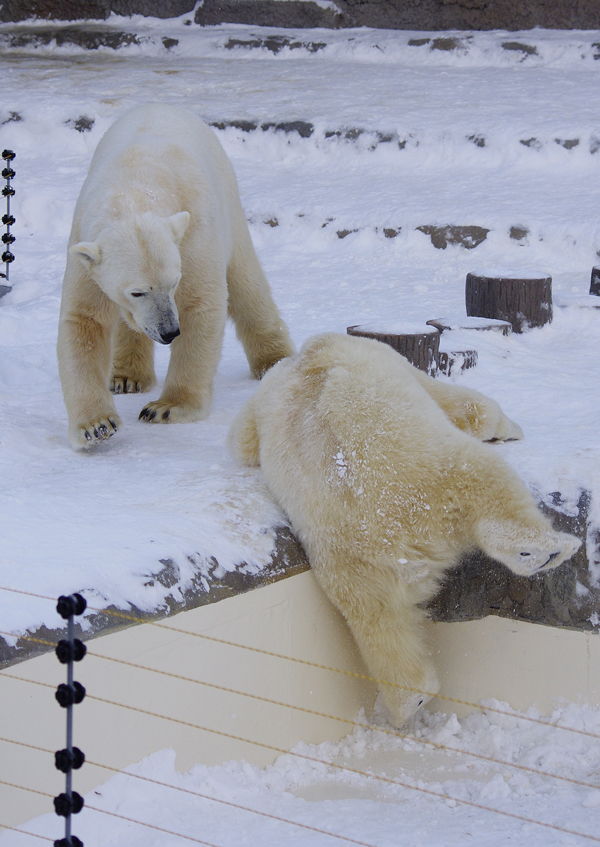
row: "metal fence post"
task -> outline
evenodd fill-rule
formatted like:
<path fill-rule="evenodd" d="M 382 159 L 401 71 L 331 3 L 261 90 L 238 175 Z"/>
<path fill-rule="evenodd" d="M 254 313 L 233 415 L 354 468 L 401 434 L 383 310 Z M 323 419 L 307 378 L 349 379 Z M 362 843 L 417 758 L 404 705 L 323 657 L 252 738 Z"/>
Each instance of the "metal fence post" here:
<path fill-rule="evenodd" d="M 60 705 L 67 709 L 66 748 L 55 753 L 55 767 L 66 775 L 66 791 L 54 798 L 54 803 L 56 814 L 65 818 L 65 838 L 54 841 L 54 847 L 83 847 L 82 841 L 71 833 L 71 816 L 81 811 L 84 801 L 80 794 L 72 790 L 72 771 L 81 767 L 85 760 L 85 756 L 79 748 L 73 746 L 73 706 L 82 701 L 85 696 L 85 688 L 79 683 L 73 680 L 73 663 L 82 660 L 86 652 L 86 647 L 80 640 L 74 638 L 74 616 L 83 614 L 87 604 L 85 600 L 79 593 L 68 596 L 60 596 L 56 609 L 63 619 L 67 619 L 67 639 L 59 641 L 56 647 L 56 654 L 60 662 L 67 665 L 67 683 L 58 686 L 55 696 Z"/>
<path fill-rule="evenodd" d="M 6 212 L 2 217 L 2 222 L 6 227 L 6 231 L 2 236 L 2 242 L 5 248 L 1 256 L 1 260 L 5 265 L 5 273 L 0 273 L 0 277 L 5 278 L 8 284 L 9 281 L 9 268 L 15 257 L 9 247 L 15 242 L 15 237 L 11 232 L 11 227 L 16 221 L 14 217 L 11 213 L 10 202 L 11 197 L 15 195 L 15 190 L 12 184 L 12 180 L 17 175 L 11 164 L 17 155 L 11 150 L 5 149 L 2 153 L 2 158 L 8 164 L 2 171 L 1 175 L 7 181 L 2 190 L 2 194 L 6 199 Z M 0 292 L 0 296 L 11 290 L 11 286 L 0 286 L 4 290 Z"/>

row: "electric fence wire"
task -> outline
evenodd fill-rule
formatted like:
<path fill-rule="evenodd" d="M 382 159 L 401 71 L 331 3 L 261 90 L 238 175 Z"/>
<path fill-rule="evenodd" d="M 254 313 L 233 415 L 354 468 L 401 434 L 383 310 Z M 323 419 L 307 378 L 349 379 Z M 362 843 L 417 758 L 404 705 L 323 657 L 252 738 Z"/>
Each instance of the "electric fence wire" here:
<path fill-rule="evenodd" d="M 278 747 L 118 702 L 88 694 L 88 698 L 112 706 L 126 709 L 214 734 L 244 743 L 256 745 L 283 755 L 292 755 L 330 768 L 343 770 L 362 777 L 387 783 L 479 809 L 600 843 L 600 837 L 497 809 L 397 779 L 393 779 Z M 281 707 L 288 708 L 404 739 L 438 749 L 469 756 L 502 766 L 511 767 L 541 776 L 564 781 L 596 790 L 600 787 L 595 784 L 442 744 L 366 723 L 343 718 L 215 684 L 89 651 L 89 656 L 187 682 L 206 686 L 231 694 L 247 697 Z M 253 813 L 273 818 L 279 822 L 307 829 L 365 847 L 375 846 L 358 840 L 276 816 L 186 789 L 134 774 L 126 776 L 139 779 Z M 365 675 L 340 670 L 316 663 L 184 630 L 157 622 L 144 621 L 182 634 L 196 636 L 229 646 L 247 649 L 281 659 L 286 659 L 333 672 L 342 673 L 384 684 Z M 86 808 L 104 814 L 108 814 L 179 837 L 212 847 L 216 845 L 159 827 L 92 807 L 86 804 Z M 491 709 L 518 719 L 530 719 L 556 730 L 579 732 L 600 740 L 600 736 L 574 727 L 566 727 L 515 713 Z M 0 671 L 0 675 L 19 681 L 51 688 L 50 684 Z M 43 748 L 1 737 L 0 741 L 19 745 L 44 752 L 50 752 Z M 0 590 L 12 591 L 54 601 L 55 598 L 0 586 Z M 31 636 L 21 636 L 25 639 L 53 648 L 56 643 Z M 439 698 L 461 703 L 490 712 L 490 708 L 453 698 Z M 108 765 L 88 762 L 90 765 L 117 773 L 121 771 Z M 1 784 L 40 794 L 46 793 L 1 781 Z M 139 623 L 139 618 L 115 612 L 117 616 Z M 0 635 L 14 635 L 1 631 Z"/>

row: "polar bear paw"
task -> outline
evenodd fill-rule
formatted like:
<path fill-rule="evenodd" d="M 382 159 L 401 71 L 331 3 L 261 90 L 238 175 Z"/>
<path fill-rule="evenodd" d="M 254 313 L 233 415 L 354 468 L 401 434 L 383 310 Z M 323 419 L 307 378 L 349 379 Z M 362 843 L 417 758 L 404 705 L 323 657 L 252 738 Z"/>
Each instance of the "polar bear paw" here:
<path fill-rule="evenodd" d="M 424 667 L 420 676 L 415 680 L 406 681 L 410 684 L 405 689 L 401 686 L 392 687 L 381 683 L 379 687 L 382 703 L 385 705 L 389 722 L 397 728 L 401 728 L 417 711 L 437 694 L 440 688 L 439 679 L 433 665 L 429 664 Z"/>
<path fill-rule="evenodd" d="M 88 449 L 111 438 L 118 430 L 122 425 L 122 420 L 118 415 L 110 413 L 106 415 L 101 414 L 97 416 L 89 422 L 85 423 L 80 422 L 69 428 L 69 439 L 73 448 L 77 450 L 84 449 Z"/>
<path fill-rule="evenodd" d="M 195 422 L 204 419 L 208 413 L 209 403 L 205 406 L 199 407 L 188 405 L 176 404 L 172 404 L 159 399 L 159 400 L 148 403 L 141 411 L 139 415 L 139 420 L 150 423 L 184 423 Z"/>
<path fill-rule="evenodd" d="M 115 374 L 112 378 L 109 386 L 111 393 L 116 394 L 145 393 L 151 390 L 156 383 L 155 377 L 143 377 L 120 375 Z"/>
<path fill-rule="evenodd" d="M 556 568 L 569 559 L 577 552 L 582 542 L 578 537 L 568 533 L 555 531 L 549 527 L 545 529 L 537 526 L 527 526 L 525 522 L 504 520 L 482 520 L 478 527 L 479 542 L 482 549 L 493 558 L 502 563 L 515 573 L 522 576 L 531 576 L 539 572 Z"/>

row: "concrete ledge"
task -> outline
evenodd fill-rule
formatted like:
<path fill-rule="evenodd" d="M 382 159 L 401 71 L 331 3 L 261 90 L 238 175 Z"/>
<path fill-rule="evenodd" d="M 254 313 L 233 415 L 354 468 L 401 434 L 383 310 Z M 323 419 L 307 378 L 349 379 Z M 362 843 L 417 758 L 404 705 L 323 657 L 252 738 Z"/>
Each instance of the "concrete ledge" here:
<path fill-rule="evenodd" d="M 270 563 L 257 573 L 247 573 L 242 562 L 237 569 L 226 573 L 221 578 L 214 575 L 218 565 L 217 560 L 213 558 L 214 564 L 213 572 L 208 579 L 200 575 L 184 593 L 180 600 L 168 595 L 166 606 L 145 613 L 134 605 L 125 610 L 110 606 L 104 611 L 97 612 L 86 617 L 85 630 L 75 619 L 75 636 L 85 641 L 151 621 L 156 622 L 181 612 L 212 604 L 273 583 L 309 570 L 309 565 L 301 545 L 286 525 L 274 528 L 275 548 Z M 18 639 L 15 645 L 9 645 L 0 635 L 0 669 L 16 664 L 53 650 L 53 645 L 66 636 L 66 625 L 59 629 L 39 628 Z M 153 579 L 168 588 L 176 584 L 178 579 L 172 560 L 161 560 Z"/>
<path fill-rule="evenodd" d="M 584 542 L 574 557 L 558 569 L 529 578 L 517 576 L 479 551 L 466 556 L 459 566 L 448 574 L 440 592 L 429 604 L 429 614 L 434 621 L 451 622 L 475 620 L 492 615 L 597 633 L 600 625 L 600 587 L 596 584 L 593 572 L 600 570 L 600 538 L 588 536 L 589 493 L 583 491 L 575 514 L 569 516 L 560 510 L 560 495 L 555 496 L 555 508 L 544 506 L 556 529 L 578 535 Z M 270 563 L 258 573 L 247 573 L 242 562 L 236 570 L 216 578 L 218 562 L 214 560 L 214 573 L 207 579 L 200 575 L 178 599 L 170 595 L 165 606 L 145 613 L 134 606 L 125 611 L 110 607 L 87 618 L 85 631 L 76 623 L 76 636 L 85 641 L 150 621 L 157 621 L 270 585 L 308 571 L 310 567 L 301 545 L 287 526 L 274 528 L 275 549 Z M 42 627 L 27 634 L 10 647 L 0 636 L 0 668 L 5 668 L 52 650 L 52 645 L 65 636 L 66 629 L 51 630 Z M 167 588 L 178 582 L 172 561 L 162 559 L 153 578 Z M 179 616 L 174 625 L 179 626 Z"/>

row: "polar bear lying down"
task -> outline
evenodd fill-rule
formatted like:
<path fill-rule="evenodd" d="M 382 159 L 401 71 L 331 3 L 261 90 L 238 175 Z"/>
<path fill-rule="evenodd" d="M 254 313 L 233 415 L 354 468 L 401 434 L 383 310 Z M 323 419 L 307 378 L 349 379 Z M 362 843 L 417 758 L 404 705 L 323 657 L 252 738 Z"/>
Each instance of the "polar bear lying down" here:
<path fill-rule="evenodd" d="M 576 552 L 581 542 L 572 535 L 554 531 L 530 492 L 494 449 L 476 439 L 521 438 L 520 428 L 505 417 L 496 403 L 479 393 L 439 382 L 419 372 L 389 346 L 374 340 L 327 333 L 310 339 L 295 358 L 281 360 L 267 375 L 233 422 L 229 437 L 230 452 L 247 465 L 259 465 L 274 496 L 286 512 L 324 592 L 345 617 L 372 676 L 382 682 L 381 691 L 393 723 L 400 727 L 439 686 L 427 645 L 424 603 L 435 595 L 444 574 L 468 549 L 477 547 L 518 574 L 527 576 L 558 566 Z"/>
<path fill-rule="evenodd" d="M 162 423 L 198 421 L 208 415 L 214 375 L 218 364 L 227 314 L 233 319 L 254 376 L 259 377 L 277 361 L 294 350 L 254 250 L 239 197 L 234 171 L 213 131 L 195 115 L 161 103 L 135 107 L 115 122 L 98 144 L 74 211 L 63 289 L 57 351 L 61 382 L 69 419 L 69 437 L 73 448 L 89 447 L 112 436 L 121 425 L 111 393 L 147 392 L 156 384 L 152 343 L 171 344 L 170 364 L 160 398 L 145 405 L 139 417 L 144 421 Z"/>

